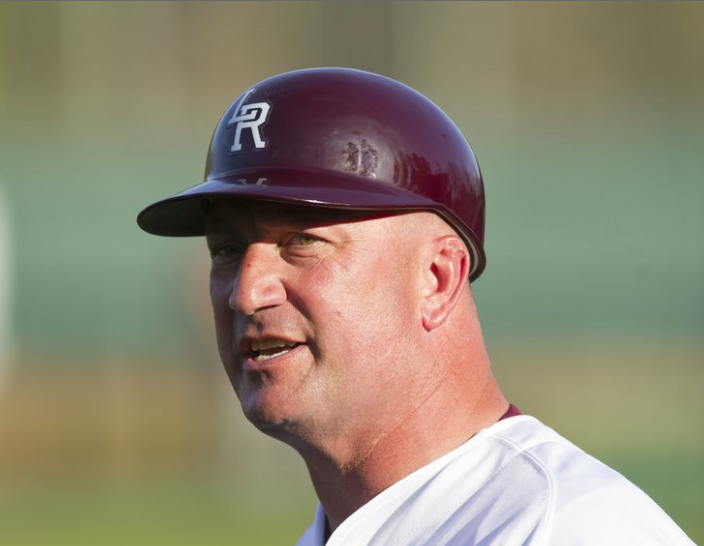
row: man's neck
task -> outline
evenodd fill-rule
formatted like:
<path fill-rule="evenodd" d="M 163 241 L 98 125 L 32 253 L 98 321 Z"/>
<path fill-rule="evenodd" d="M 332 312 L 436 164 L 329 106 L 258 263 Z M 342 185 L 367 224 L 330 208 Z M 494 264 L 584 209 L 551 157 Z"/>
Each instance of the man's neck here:
<path fill-rule="evenodd" d="M 464 411 L 458 411 L 458 406 L 466 405 L 467 399 L 447 400 L 441 405 L 430 399 L 421 409 L 424 415 L 404 420 L 395 428 L 366 442 L 355 442 L 355 449 L 342 458 L 336 458 L 318 451 L 301 450 L 315 489 L 328 520 L 331 531 L 335 530 L 345 519 L 381 492 L 408 475 L 461 445 L 478 432 L 496 422 L 505 414 L 509 405 L 490 377 L 479 398 Z"/>

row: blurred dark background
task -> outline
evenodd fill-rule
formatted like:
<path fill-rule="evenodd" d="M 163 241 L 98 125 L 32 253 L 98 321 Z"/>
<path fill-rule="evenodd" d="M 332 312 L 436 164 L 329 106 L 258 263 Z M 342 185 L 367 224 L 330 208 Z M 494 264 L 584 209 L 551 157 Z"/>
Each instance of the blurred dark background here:
<path fill-rule="evenodd" d="M 292 544 L 312 519 L 315 502 L 304 467 L 292 450 L 258 434 L 244 421 L 216 356 L 207 293 L 208 258 L 203 241 L 162 239 L 139 232 L 134 217 L 146 204 L 201 181 L 209 136 L 227 105 L 252 83 L 279 72 L 311 66 L 349 66 L 381 73 L 418 88 L 446 111 L 468 137 L 482 165 L 488 198 L 487 270 L 474 287 L 495 371 L 512 401 L 626 475 L 647 492 L 698 542 L 704 542 L 704 429 L 696 424 L 704 412 L 704 213 L 704 5 L 700 3 L 218 2 L 1 2 L 0 17 L 0 543 L 17 545 L 230 544 L 241 546 Z"/>

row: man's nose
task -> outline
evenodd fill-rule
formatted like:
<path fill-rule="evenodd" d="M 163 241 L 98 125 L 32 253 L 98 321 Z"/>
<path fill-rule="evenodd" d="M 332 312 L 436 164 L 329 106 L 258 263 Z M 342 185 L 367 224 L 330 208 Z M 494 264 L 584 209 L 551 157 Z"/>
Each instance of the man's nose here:
<path fill-rule="evenodd" d="M 281 268 L 284 263 L 273 244 L 254 243 L 249 246 L 242 259 L 237 279 L 234 285 L 229 304 L 233 310 L 246 316 L 250 316 L 260 310 L 277 306 L 286 301 L 286 292 L 281 280 Z"/>

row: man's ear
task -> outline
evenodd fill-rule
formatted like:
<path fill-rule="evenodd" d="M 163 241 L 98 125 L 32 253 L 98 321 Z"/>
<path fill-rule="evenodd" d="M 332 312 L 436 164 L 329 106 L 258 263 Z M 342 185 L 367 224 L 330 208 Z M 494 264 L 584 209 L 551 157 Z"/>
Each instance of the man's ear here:
<path fill-rule="evenodd" d="M 432 330 L 443 324 L 454 308 L 458 301 L 461 293 L 468 282 L 467 278 L 470 264 L 470 258 L 466 247 L 459 237 L 454 235 L 447 235 L 434 240 L 432 249 L 424 266 L 425 270 L 424 283 L 421 295 L 421 316 L 424 328 L 428 331 Z"/>

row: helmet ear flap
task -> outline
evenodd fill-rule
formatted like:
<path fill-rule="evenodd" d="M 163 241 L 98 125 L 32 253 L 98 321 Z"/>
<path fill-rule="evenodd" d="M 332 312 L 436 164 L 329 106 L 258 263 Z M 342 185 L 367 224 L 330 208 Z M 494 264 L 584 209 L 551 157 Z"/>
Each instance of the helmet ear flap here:
<path fill-rule="evenodd" d="M 444 112 L 420 93 L 394 80 L 364 71 L 342 68 L 321 68 L 295 71 L 271 77 L 250 88 L 226 110 L 212 136 L 203 183 L 149 206 L 140 213 L 137 223 L 147 232 L 166 236 L 204 235 L 204 199 L 254 199 L 320 207 L 366 210 L 430 210 L 440 215 L 462 236 L 472 254 L 470 280 L 477 279 L 484 267 L 484 190 L 482 177 L 473 151 L 460 131 Z"/>

